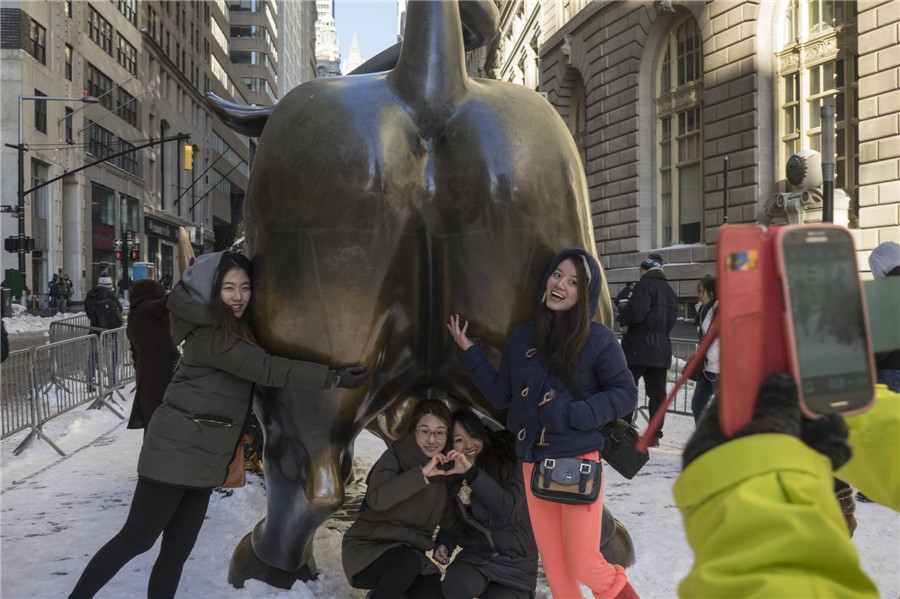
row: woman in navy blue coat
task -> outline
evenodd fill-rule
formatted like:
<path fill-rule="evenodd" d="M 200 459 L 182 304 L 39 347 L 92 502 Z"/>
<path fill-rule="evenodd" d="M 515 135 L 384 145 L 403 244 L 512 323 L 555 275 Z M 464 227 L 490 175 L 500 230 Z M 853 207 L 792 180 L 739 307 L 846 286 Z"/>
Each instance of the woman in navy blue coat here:
<path fill-rule="evenodd" d="M 536 319 L 515 329 L 505 347 L 499 368 L 494 370 L 482 348 L 466 337 L 468 322 L 462 323 L 459 315 L 452 315 L 448 327 L 462 354 L 471 379 L 494 407 L 507 411 L 507 427 L 516 437 L 516 455 L 522 462 L 530 519 L 552 595 L 557 599 L 582 598 L 579 581 L 589 587 L 596 598 L 637 597 L 621 566 L 606 563 L 599 549 L 603 495 L 592 505 L 569 505 L 537 499 L 531 492 L 529 483 L 535 463 L 547 458 L 582 457 L 598 461 L 604 440 L 598 428 L 635 410 L 638 394 L 619 342 L 606 326 L 591 321 L 596 310 L 603 280 L 597 260 L 582 248 L 569 248 L 560 252 L 552 261 L 542 281 Z M 568 376 L 585 400 L 574 399 L 563 382 Z"/>

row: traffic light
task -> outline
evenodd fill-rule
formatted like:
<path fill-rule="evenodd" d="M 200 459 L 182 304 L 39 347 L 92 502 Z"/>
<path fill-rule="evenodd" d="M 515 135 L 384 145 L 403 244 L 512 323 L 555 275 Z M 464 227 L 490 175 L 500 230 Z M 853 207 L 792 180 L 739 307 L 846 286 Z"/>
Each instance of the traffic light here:
<path fill-rule="evenodd" d="M 131 250 L 130 253 L 130 257 L 131 261 L 136 261 L 138 257 L 138 251 L 136 250 Z"/>
<path fill-rule="evenodd" d="M 184 170 L 193 170 L 193 145 L 184 145 Z"/>
<path fill-rule="evenodd" d="M 115 255 L 115 260 L 117 261 L 121 261 L 123 257 L 124 254 L 122 250 L 116 250 Z"/>

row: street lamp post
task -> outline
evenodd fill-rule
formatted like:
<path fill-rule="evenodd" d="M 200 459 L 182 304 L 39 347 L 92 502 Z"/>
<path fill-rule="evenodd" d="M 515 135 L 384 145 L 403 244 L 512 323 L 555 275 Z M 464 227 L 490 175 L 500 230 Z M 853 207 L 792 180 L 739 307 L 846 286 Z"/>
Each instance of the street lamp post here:
<path fill-rule="evenodd" d="M 24 100 L 47 101 L 58 101 L 92 103 L 100 102 L 96 97 L 88 96 L 72 98 L 66 97 L 55 97 L 36 95 L 18 95 L 18 130 L 17 143 L 18 165 L 18 185 L 17 189 L 18 229 L 17 249 L 18 255 L 18 266 L 24 283 L 26 263 L 25 256 L 26 251 L 25 218 L 24 160 L 25 148 L 23 140 L 23 124 L 22 109 Z"/>

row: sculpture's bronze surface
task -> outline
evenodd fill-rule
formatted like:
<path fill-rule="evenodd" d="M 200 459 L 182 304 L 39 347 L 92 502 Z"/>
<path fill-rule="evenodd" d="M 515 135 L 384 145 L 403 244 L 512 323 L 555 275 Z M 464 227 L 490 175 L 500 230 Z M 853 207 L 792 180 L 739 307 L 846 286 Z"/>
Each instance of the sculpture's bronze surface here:
<path fill-rule="evenodd" d="M 551 258 L 564 246 L 595 249 L 585 177 L 575 144 L 555 109 L 538 94 L 515 84 L 468 78 L 464 67 L 463 40 L 458 2 L 410 2 L 405 38 L 397 65 L 391 72 L 309 81 L 290 92 L 268 116 L 253 167 L 246 206 L 247 249 L 254 265 L 254 328 L 261 344 L 273 353 L 335 365 L 364 364 L 373 374 L 362 389 L 321 392 L 266 388 L 254 405 L 266 435 L 264 458 L 268 499 L 268 514 L 234 552 L 229 580 L 238 586 L 249 576 L 283 586 L 315 574 L 311 543 L 316 530 L 344 501 L 343 481 L 351 465 L 353 440 L 365 426 L 376 427 L 385 438 L 396 438 L 409 404 L 422 397 L 437 396 L 475 405 L 503 423 L 503 415 L 491 409 L 470 382 L 445 325 L 450 313 L 459 313 L 471 320 L 470 332 L 496 361 L 513 327 L 533 317 L 540 279 Z M 605 280 L 598 317 L 611 325 L 611 308 Z M 491 2 L 480 2 L 481 8 L 497 13 Z"/>

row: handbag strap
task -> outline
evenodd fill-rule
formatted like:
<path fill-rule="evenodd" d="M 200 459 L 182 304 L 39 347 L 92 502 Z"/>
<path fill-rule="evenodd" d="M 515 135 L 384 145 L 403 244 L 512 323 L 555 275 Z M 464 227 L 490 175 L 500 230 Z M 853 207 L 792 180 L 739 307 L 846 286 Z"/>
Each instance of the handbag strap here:
<path fill-rule="evenodd" d="M 575 384 L 571 376 L 567 372 L 563 372 L 558 375 L 561 380 L 568 391 L 573 398 L 580 401 L 587 401 L 583 395 Z"/>

